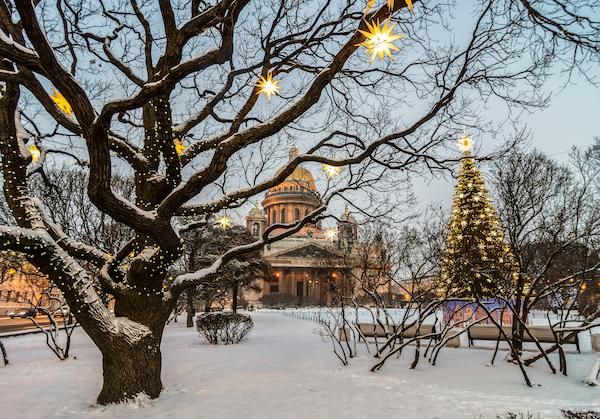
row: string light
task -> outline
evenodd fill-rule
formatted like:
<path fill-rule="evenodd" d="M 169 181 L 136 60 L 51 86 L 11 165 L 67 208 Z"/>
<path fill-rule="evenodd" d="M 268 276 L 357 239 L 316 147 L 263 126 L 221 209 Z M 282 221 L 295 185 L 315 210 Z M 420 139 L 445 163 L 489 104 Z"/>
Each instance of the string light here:
<path fill-rule="evenodd" d="M 261 77 L 257 85 L 258 89 L 257 94 L 265 93 L 269 101 L 272 95 L 277 95 L 280 89 L 278 80 L 273 79 L 272 73 L 268 73 L 267 77 Z"/>
<path fill-rule="evenodd" d="M 379 59 L 383 59 L 386 54 L 389 58 L 393 58 L 391 52 L 399 50 L 399 49 L 393 42 L 404 37 L 404 35 L 395 33 L 394 30 L 395 25 L 388 20 L 386 20 L 382 26 L 379 20 L 376 20 L 370 23 L 365 22 L 369 31 L 358 30 L 362 35 L 366 37 L 365 41 L 357 45 L 363 46 L 368 49 L 371 55 L 371 63 L 374 61 L 375 57 L 379 57 Z"/>
<path fill-rule="evenodd" d="M 472 157 L 468 156 L 461 161 L 461 167 L 453 200 L 453 204 L 440 275 L 444 282 L 442 291 L 453 289 L 454 296 L 468 298 L 480 298 L 510 293 L 513 288 L 518 267 L 510 248 L 505 240 L 504 232 L 485 186 L 483 178 Z M 471 149 L 473 141 L 465 135 L 457 142 L 462 151 L 466 152 Z M 486 272 L 485 278 L 477 273 Z M 446 278 L 453 278 L 450 282 Z"/>

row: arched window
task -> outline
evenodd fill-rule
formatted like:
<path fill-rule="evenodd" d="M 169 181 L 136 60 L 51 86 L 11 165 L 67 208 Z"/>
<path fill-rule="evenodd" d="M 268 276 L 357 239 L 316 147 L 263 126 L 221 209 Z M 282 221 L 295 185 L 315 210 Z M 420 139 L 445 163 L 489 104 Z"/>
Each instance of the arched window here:
<path fill-rule="evenodd" d="M 295 208 L 295 221 L 298 221 L 300 218 L 300 210 L 299 208 Z"/>
<path fill-rule="evenodd" d="M 286 221 L 286 219 L 285 208 L 281 210 L 281 223 L 285 223 Z"/>
<path fill-rule="evenodd" d="M 275 208 L 272 212 L 272 220 L 271 224 L 273 224 L 277 223 L 277 214 Z"/>
<path fill-rule="evenodd" d="M 260 233 L 260 227 L 259 223 L 254 223 L 252 226 L 252 234 L 254 237 L 258 237 Z"/>

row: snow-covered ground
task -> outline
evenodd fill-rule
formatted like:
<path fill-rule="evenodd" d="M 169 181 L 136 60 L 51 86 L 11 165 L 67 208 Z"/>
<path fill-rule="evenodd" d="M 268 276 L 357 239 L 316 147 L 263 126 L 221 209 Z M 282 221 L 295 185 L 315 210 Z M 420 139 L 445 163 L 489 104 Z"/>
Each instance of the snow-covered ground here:
<path fill-rule="evenodd" d="M 365 354 L 352 361 L 350 367 L 342 367 L 331 351 L 331 344 L 316 333 L 318 326 L 314 323 L 284 316 L 279 313 L 253 313 L 255 327 L 244 344 L 216 347 L 204 343 L 193 329 L 186 329 L 182 323 L 167 326 L 163 345 L 163 379 L 165 390 L 159 399 L 108 407 L 93 405 L 101 384 L 101 356 L 81 329 L 75 333 L 72 351 L 74 358 L 62 362 L 57 360 L 44 345 L 42 334 L 4 339 L 12 365 L 0 368 L 0 416 L 4 418 L 80 418 L 95 417 L 118 418 L 328 418 L 490 418 L 507 411 L 527 411 L 548 418 L 559 417 L 559 408 L 588 409 L 600 410 L 600 388 L 585 387 L 581 381 L 597 356 L 593 353 L 569 354 L 569 377 L 552 375 L 541 361 L 528 369 L 532 379 L 538 386 L 527 389 L 516 366 L 499 360 L 494 367 L 487 367 L 491 353 L 481 349 L 445 349 L 434 368 L 422 361 L 416 370 L 408 370 L 410 350 L 399 360 L 392 360 L 378 373 L 368 372 L 373 360 Z"/>

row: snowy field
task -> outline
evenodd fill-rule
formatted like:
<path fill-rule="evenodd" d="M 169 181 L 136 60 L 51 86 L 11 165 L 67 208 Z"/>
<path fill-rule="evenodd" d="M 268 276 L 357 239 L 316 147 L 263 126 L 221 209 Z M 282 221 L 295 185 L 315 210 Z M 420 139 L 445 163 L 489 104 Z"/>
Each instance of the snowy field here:
<path fill-rule="evenodd" d="M 277 418 L 491 418 L 508 411 L 530 412 L 542 418 L 560 417 L 559 408 L 600 410 L 600 388 L 585 387 L 581 381 L 588 371 L 596 355 L 592 353 L 569 354 L 569 377 L 552 375 L 541 361 L 528 369 L 536 387 L 527 389 L 516 366 L 500 361 L 493 367 L 487 367 L 491 353 L 482 349 L 445 349 L 441 354 L 436 368 L 422 361 L 415 371 L 407 368 L 410 357 L 390 361 L 379 373 L 369 373 L 373 359 L 364 354 L 344 368 L 331 352 L 331 344 L 316 333 L 318 326 L 314 323 L 284 316 L 280 313 L 252 313 L 256 326 L 245 343 L 229 346 L 213 346 L 204 343 L 193 329 L 186 329 L 182 323 L 167 326 L 163 343 L 163 381 L 165 389 L 159 400 L 147 400 L 142 397 L 135 403 L 108 407 L 93 405 L 101 386 L 101 357 L 81 328 L 75 333 L 72 351 L 74 358 L 62 362 L 57 360 L 44 345 L 41 334 L 4 339 L 11 363 L 8 367 L 0 367 L 0 417 L 13 419 L 28 418 Z"/>

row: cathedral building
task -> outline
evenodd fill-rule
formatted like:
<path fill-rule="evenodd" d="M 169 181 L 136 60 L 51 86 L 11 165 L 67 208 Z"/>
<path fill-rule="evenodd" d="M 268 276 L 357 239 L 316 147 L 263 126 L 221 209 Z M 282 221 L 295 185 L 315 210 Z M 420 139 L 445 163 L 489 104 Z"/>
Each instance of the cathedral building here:
<path fill-rule="evenodd" d="M 336 297 L 346 287 L 344 273 L 347 269 L 341 260 L 343 252 L 351 247 L 357 238 L 357 226 L 356 221 L 346 208 L 338 223 L 337 234 L 323 229 L 320 222 L 305 226 L 293 235 L 266 246 L 263 250 L 265 259 L 272 265 L 272 277 L 263 279 L 259 285 L 261 291 L 247 293 L 245 297 L 249 304 L 259 307 L 287 305 L 321 305 L 336 304 Z M 261 207 L 252 208 L 246 218 L 246 224 L 249 232 L 255 237 L 260 237 L 267 227 L 277 223 L 290 223 L 301 219 L 319 206 L 321 202 L 317 191 L 315 180 L 311 172 L 305 168 L 297 167 L 282 183 L 269 189 L 261 203 Z M 298 155 L 298 151 L 294 146 L 289 153 L 290 161 Z"/>

